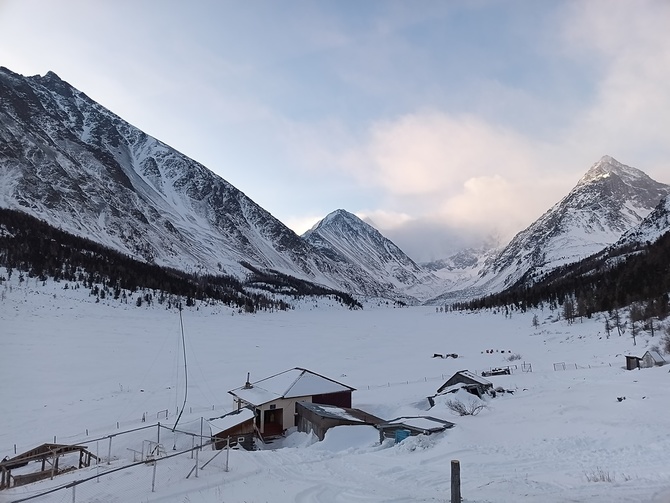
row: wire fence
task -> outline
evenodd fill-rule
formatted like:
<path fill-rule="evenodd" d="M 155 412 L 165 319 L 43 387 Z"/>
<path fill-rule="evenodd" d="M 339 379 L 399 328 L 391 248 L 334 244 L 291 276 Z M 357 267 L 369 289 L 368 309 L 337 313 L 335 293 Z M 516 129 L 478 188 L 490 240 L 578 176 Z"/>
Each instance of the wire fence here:
<path fill-rule="evenodd" d="M 580 365 L 576 363 L 570 363 L 560 362 L 553 364 L 553 370 L 556 371 L 579 370 L 582 369 L 592 369 L 597 368 L 612 367 L 611 362 L 610 364 L 590 365 L 592 364 Z"/>
<path fill-rule="evenodd" d="M 17 480 L 21 477 L 9 476 L 10 488 L 4 491 L 9 503 L 18 503 L 33 501 L 37 503 L 56 502 L 70 502 L 145 501 L 149 493 L 158 491 L 162 485 L 166 487 L 176 479 L 197 478 L 200 470 L 208 465 L 222 471 L 228 471 L 228 459 L 223 457 L 218 463 L 209 464 L 223 451 L 218 451 L 212 456 L 213 443 L 209 429 L 204 427 L 205 420 L 201 419 L 203 433 L 181 430 L 174 430 L 159 423 L 89 440 L 89 451 L 95 463 L 87 468 L 75 470 L 76 454 L 55 455 L 46 459 L 47 470 L 37 471 L 40 463 L 32 463 L 32 477 L 44 480 L 26 485 L 11 486 L 12 479 Z M 13 471 L 31 471 L 30 465 Z M 118 476 L 123 476 L 123 483 L 118 483 Z M 205 455 L 211 459 L 203 463 Z"/>
<path fill-rule="evenodd" d="M 93 428 L 86 428 L 82 431 L 67 435 L 61 435 L 43 436 L 40 441 L 45 442 L 76 444 L 93 442 L 107 433 L 114 430 L 120 431 L 126 431 L 146 425 L 146 427 L 155 427 L 156 423 L 162 421 L 166 422 L 171 419 L 174 420 L 178 414 L 178 409 L 163 409 L 159 411 L 149 412 L 144 412 L 135 419 L 124 421 L 118 421 L 113 424 L 109 424 L 105 426 L 97 426 Z M 213 405 L 210 407 L 187 407 L 185 411 L 191 414 L 200 414 L 209 413 L 207 417 L 219 416 L 231 411 L 232 406 L 226 407 L 219 405 Z M 5 445 L 0 451 L 0 457 L 6 455 L 10 457 L 33 447 L 37 442 L 33 442 L 29 445 L 19 442 L 10 444 L 10 451 Z"/>

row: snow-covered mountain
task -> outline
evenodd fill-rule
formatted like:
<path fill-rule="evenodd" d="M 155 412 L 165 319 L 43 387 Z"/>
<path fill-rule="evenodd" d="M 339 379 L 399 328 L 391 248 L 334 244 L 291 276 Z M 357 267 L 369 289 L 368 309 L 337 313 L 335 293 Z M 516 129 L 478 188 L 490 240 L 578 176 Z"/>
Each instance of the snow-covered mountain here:
<path fill-rule="evenodd" d="M 490 238 L 479 246 L 466 248 L 457 252 L 446 258 L 420 264 L 424 268 L 428 269 L 443 282 L 444 286 L 447 291 L 459 291 L 466 285 L 471 284 L 478 276 L 487 263 L 493 260 L 502 247 L 498 240 L 494 238 Z"/>
<path fill-rule="evenodd" d="M 406 298 L 394 290 L 392 282 L 381 282 L 354 263 L 324 255 L 233 186 L 198 163 L 129 124 L 50 72 L 43 76 L 24 77 L 0 67 L 0 206 L 24 211 L 68 232 L 88 238 L 139 259 L 192 272 L 224 273 L 243 278 L 247 272 L 244 263 L 262 270 L 273 270 L 354 294 Z"/>
<path fill-rule="evenodd" d="M 334 211 L 301 238 L 236 188 L 200 164 L 127 123 L 50 72 L 43 76 L 23 77 L 0 66 L 0 207 L 21 210 L 64 230 L 88 238 L 139 259 L 191 272 L 224 273 L 244 279 L 250 266 L 258 270 L 275 271 L 357 295 L 384 297 L 412 303 L 429 298 L 436 303 L 494 293 L 521 281 L 530 281 L 547 271 L 598 252 L 638 225 L 670 190 L 670 186 L 656 182 L 643 173 L 606 156 L 596 163 L 564 198 L 495 255 L 492 247 L 463 251 L 441 262 L 419 266 L 375 229 L 344 210 Z M 652 230 L 639 230 L 646 237 Z"/>
<path fill-rule="evenodd" d="M 632 245 L 643 245 L 649 243 L 653 243 L 666 233 L 670 232 L 670 196 L 666 196 L 642 222 L 636 227 L 625 233 L 617 242 L 614 246 L 621 247 Z"/>
<path fill-rule="evenodd" d="M 389 288 L 404 292 L 419 299 L 425 299 L 436 291 L 440 283 L 440 279 L 418 265 L 397 246 L 373 227 L 356 216 L 340 208 L 331 213 L 316 224 L 302 236 L 306 241 L 334 260 L 338 260 L 358 265 L 367 273 L 381 282 L 388 284 Z"/>
<path fill-rule="evenodd" d="M 569 194 L 551 208 L 530 226 L 516 235 L 495 257 L 487 261 L 475 278 L 464 281 L 458 288 L 450 290 L 432 301 L 438 304 L 447 299 L 470 298 L 500 291 L 520 281 L 531 282 L 543 274 L 563 265 L 576 262 L 602 250 L 614 243 L 626 232 L 637 227 L 643 220 L 670 191 L 670 186 L 657 182 L 640 170 L 622 164 L 609 156 L 605 156 L 590 168 Z"/>

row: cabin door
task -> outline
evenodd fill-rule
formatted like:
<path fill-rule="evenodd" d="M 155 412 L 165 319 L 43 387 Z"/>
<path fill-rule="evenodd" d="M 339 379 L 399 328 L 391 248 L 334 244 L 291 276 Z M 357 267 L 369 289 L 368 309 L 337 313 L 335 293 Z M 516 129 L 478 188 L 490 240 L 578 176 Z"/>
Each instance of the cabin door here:
<path fill-rule="evenodd" d="M 269 435 L 279 435 L 284 431 L 283 424 L 283 410 L 284 409 L 280 408 L 273 409 L 264 411 L 264 434 Z"/>

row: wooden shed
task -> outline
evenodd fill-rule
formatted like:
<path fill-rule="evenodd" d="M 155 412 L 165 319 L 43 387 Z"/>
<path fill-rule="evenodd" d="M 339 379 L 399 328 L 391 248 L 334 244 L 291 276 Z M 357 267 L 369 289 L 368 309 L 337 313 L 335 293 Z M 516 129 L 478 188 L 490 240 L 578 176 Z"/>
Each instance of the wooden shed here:
<path fill-rule="evenodd" d="M 422 434 L 427 435 L 441 432 L 454 427 L 454 423 L 430 416 L 403 416 L 392 420 L 380 423 L 376 426 L 380 433 L 380 440 L 382 443 L 385 438 L 398 439 L 398 430 L 402 430 L 409 433 L 410 437 Z"/>
<path fill-rule="evenodd" d="M 241 447 L 247 450 L 254 450 L 255 422 L 255 415 L 253 410 L 248 408 L 242 408 L 217 418 L 213 418 L 208 421 L 212 431 L 212 437 L 215 449 L 222 449 L 230 445 L 230 447 Z"/>
<path fill-rule="evenodd" d="M 6 458 L 0 461 L 0 489 L 31 483 L 79 468 L 90 466 L 91 459 L 98 460 L 96 456 L 86 450 L 86 446 L 46 443 L 12 458 Z M 78 462 L 77 466 L 64 467 L 59 465 L 60 458 L 73 454 L 78 454 Z M 36 471 L 26 468 L 24 473 L 12 475 L 12 471 L 25 467 L 32 462 L 41 463 L 40 469 Z"/>
<path fill-rule="evenodd" d="M 329 405 L 319 404 L 308 402 L 298 402 L 296 405 L 297 423 L 298 431 L 307 433 L 312 432 L 321 440 L 323 440 L 326 432 L 332 427 L 344 425 L 376 425 L 383 422 L 383 420 L 373 415 L 359 409 L 351 408 L 346 408 Z"/>
<path fill-rule="evenodd" d="M 462 370 L 457 372 L 437 390 L 438 394 L 442 393 L 452 386 L 461 385 L 458 387 L 465 389 L 469 392 L 476 395 L 480 398 L 487 393 L 488 390 L 493 389 L 493 383 L 482 377 L 476 375 L 468 370 Z"/>
<path fill-rule="evenodd" d="M 667 363 L 658 351 L 653 350 L 649 350 L 641 357 L 626 355 L 626 369 L 631 370 L 641 368 L 650 368 L 656 366 L 661 366 Z"/>
<path fill-rule="evenodd" d="M 351 407 L 354 388 L 306 369 L 297 367 L 251 383 L 247 377 L 247 382 L 241 387 L 232 390 L 228 392 L 232 395 L 237 409 L 248 407 L 255 411 L 255 425 L 262 438 L 266 439 L 282 435 L 287 429 L 297 426 L 296 403 L 301 402 L 309 402 L 348 408 Z"/>
<path fill-rule="evenodd" d="M 640 368 L 640 362 L 641 358 L 636 356 L 628 355 L 625 356 L 626 360 L 626 368 L 627 370 L 631 370 Z"/>

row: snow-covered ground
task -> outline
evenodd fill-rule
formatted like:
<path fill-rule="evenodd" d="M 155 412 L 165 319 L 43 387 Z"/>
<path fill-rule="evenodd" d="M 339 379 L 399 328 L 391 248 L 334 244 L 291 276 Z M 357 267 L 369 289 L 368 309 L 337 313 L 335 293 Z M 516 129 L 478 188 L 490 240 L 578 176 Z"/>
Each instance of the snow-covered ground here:
<path fill-rule="evenodd" d="M 450 501 L 450 460 L 460 459 L 464 502 L 670 502 L 670 366 L 632 371 L 623 370 L 625 353 L 640 356 L 660 339 L 639 335 L 636 347 L 629 335 L 607 337 L 600 317 L 568 325 L 549 310 L 511 314 L 437 313 L 434 307 L 395 308 L 371 303 L 358 312 L 312 300 L 298 305 L 294 311 L 243 315 L 221 306 L 200 306 L 183 311 L 189 379 L 188 403 L 179 425 L 196 432 L 203 421 L 232 409 L 232 397 L 226 392 L 243 384 L 249 371 L 253 381 L 299 366 L 355 387 L 353 405 L 385 419 L 425 414 L 455 422 L 456 427 L 439 435 L 412 437 L 396 445 L 389 441 L 379 445 L 377 433 L 369 427 L 341 427 L 330 431 L 323 443 L 296 432 L 258 452 L 231 451 L 228 472 L 221 454 L 196 476 L 186 477 L 195 461 L 187 454 L 157 463 L 155 492 L 151 492 L 152 468 L 145 464 L 76 486 L 76 501 L 123 502 L 438 502 Z M 161 421 L 172 426 L 184 393 L 179 312 L 158 305 L 137 307 L 106 300 L 96 303 L 86 289 L 29 279 L 19 284 L 17 272 L 0 286 L 0 458 L 20 453 L 46 442 L 81 443 L 104 458 L 108 447 L 97 438 Z M 489 378 L 497 385 L 515 391 L 490 400 L 478 416 L 455 417 L 441 397 L 430 411 L 426 400 L 458 369 L 477 371 L 510 364 L 519 366 L 513 374 Z M 115 460 L 0 493 L 0 502 L 12 501 L 128 464 L 149 434 L 142 431 L 115 439 Z M 30 501 L 49 502 L 73 501 L 72 488 Z M 199 452 L 201 466 L 219 451 Z M 178 440 L 163 436 L 168 455 Z M 433 354 L 457 353 L 459 358 L 433 358 Z M 531 326 L 534 313 L 541 319 L 539 328 Z M 532 365 L 532 372 L 521 372 L 523 362 Z M 517 353 L 521 360 L 506 360 Z"/>

